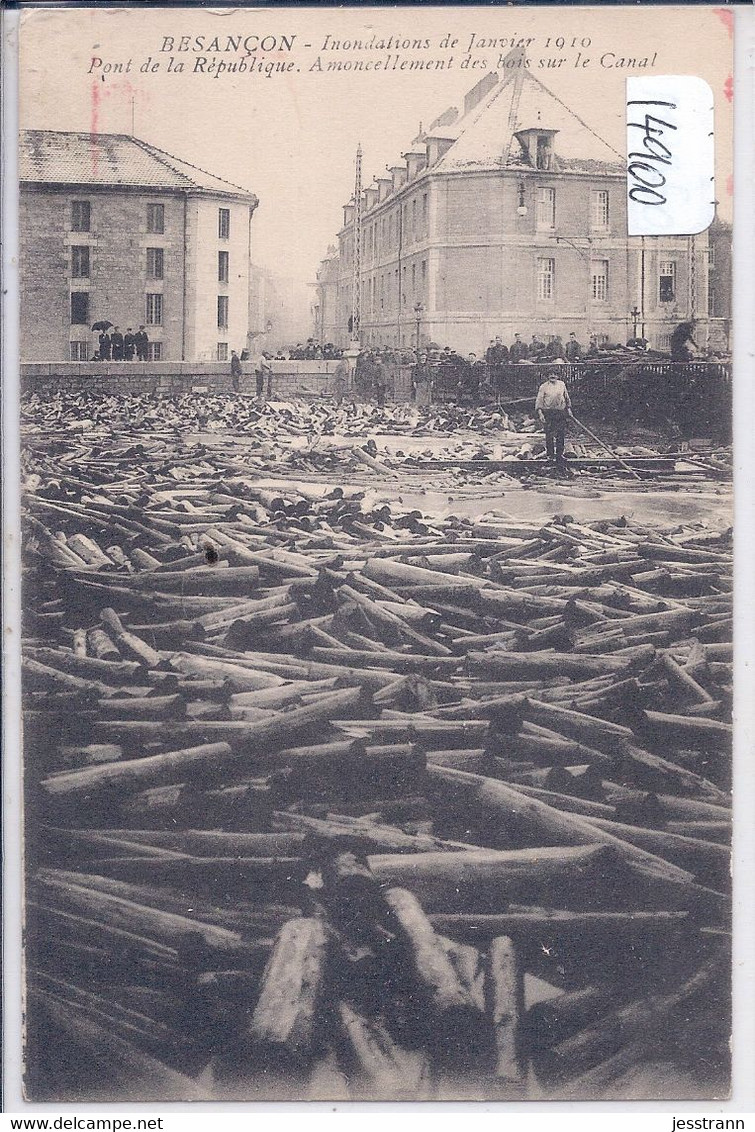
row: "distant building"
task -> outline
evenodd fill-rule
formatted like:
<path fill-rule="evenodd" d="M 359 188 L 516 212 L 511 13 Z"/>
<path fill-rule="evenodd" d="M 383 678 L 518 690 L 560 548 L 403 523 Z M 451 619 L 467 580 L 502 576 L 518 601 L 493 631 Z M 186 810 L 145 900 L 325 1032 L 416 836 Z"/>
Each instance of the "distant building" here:
<path fill-rule="evenodd" d="M 636 329 L 657 346 L 666 345 L 675 325 L 694 314 L 705 320 L 708 309 L 707 236 L 642 239 L 627 237 L 626 174 L 623 158 L 528 71 L 521 53 L 511 52 L 503 78 L 489 74 L 467 94 L 461 114 L 453 106 L 415 137 L 399 160 L 362 193 L 361 338 L 365 344 L 412 345 L 419 327 L 420 340 L 480 354 L 497 333 L 510 343 L 514 333 L 568 336 L 572 330 L 584 344 L 592 332 L 605 342 L 626 341 Z M 324 260 L 318 278 L 319 320 L 340 345 L 348 340 L 352 303 L 355 202 L 344 205 L 344 224 L 338 235 L 338 257 Z"/>
<path fill-rule="evenodd" d="M 708 230 L 708 300 L 709 334 L 711 346 L 726 350 L 730 349 L 730 339 L 732 312 L 732 285 L 733 281 L 732 266 L 732 226 L 717 215 Z"/>
<path fill-rule="evenodd" d="M 91 324 L 104 319 L 118 325 L 121 331 L 144 324 L 150 340 L 150 357 L 156 360 L 225 360 L 246 345 L 249 325 L 251 221 L 259 199 L 253 194 L 138 139 L 124 135 L 25 130 L 20 137 L 20 214 L 21 348 L 23 362 L 90 359 L 99 342 Z"/>
<path fill-rule="evenodd" d="M 340 336 L 339 317 L 339 279 L 340 267 L 337 247 L 330 245 L 326 258 L 322 260 L 317 273 L 316 296 L 312 311 L 314 338 L 322 343 L 337 342 Z"/>
<path fill-rule="evenodd" d="M 251 269 L 249 330 L 252 337 L 258 339 L 257 346 L 266 351 L 275 351 L 286 348 L 310 336 L 312 292 L 312 286 L 292 277 L 281 275 L 267 268 L 254 264 Z"/>

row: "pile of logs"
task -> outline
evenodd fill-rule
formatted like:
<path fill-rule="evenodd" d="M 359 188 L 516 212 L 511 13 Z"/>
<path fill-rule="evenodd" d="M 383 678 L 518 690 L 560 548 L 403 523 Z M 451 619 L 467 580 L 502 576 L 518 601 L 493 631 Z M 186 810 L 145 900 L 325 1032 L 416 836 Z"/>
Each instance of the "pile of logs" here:
<path fill-rule="evenodd" d="M 709 1096 L 727 1080 L 732 629 L 730 532 L 649 527 L 619 516 L 585 525 L 563 515 L 543 525 L 493 516 L 482 522 L 371 506 L 359 492 L 233 475 L 209 456 L 172 463 L 163 444 L 92 449 L 63 438 L 53 449 L 30 442 L 26 451 L 23 660 L 27 807 L 28 1088 L 34 1099 L 304 1098 L 628 1096 L 648 1065 L 669 1064 L 669 1095 L 689 1080 Z"/>
<path fill-rule="evenodd" d="M 556 473 L 546 458 L 543 429 L 532 416 L 532 398 L 523 399 L 508 407 L 484 406 L 342 405 L 298 401 L 261 404 L 249 397 L 213 394 L 166 397 L 149 396 L 81 395 L 67 389 L 43 398 L 41 394 L 27 394 L 21 406 L 26 436 L 55 437 L 69 446 L 86 428 L 86 442 L 117 443 L 128 449 L 123 437 L 172 459 L 189 434 L 199 434 L 210 446 L 215 438 L 244 440 L 246 471 L 257 467 L 263 475 L 272 464 L 289 473 L 346 474 L 371 472 L 389 480 L 402 473 L 506 476 L 533 480 Z M 576 425 L 571 427 L 566 450 L 570 475 L 610 476 L 624 483 L 629 479 L 648 482 L 677 479 L 686 487 L 706 481 L 727 481 L 731 479 L 730 449 L 691 454 L 664 443 L 662 452 L 645 444 L 621 444 L 613 451 L 586 437 Z M 203 449 L 193 444 L 192 464 Z M 77 446 L 86 460 L 88 448 L 83 444 Z M 427 438 L 427 448 L 416 443 Z"/>

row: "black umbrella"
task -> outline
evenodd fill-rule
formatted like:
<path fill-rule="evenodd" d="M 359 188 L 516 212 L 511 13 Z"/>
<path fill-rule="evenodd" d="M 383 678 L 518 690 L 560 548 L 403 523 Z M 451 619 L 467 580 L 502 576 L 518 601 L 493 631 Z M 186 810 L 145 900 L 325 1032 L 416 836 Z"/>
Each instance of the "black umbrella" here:
<path fill-rule="evenodd" d="M 106 331 L 115 324 L 107 320 L 100 320 L 102 321 L 95 322 L 92 326 L 92 331 Z"/>

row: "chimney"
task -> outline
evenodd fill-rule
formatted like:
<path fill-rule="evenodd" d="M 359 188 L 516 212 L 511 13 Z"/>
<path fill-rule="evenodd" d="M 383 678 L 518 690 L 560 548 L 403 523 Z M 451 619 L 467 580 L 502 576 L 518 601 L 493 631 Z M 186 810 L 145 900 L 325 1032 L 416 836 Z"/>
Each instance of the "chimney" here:
<path fill-rule="evenodd" d="M 399 165 L 389 168 L 392 178 L 393 191 L 396 191 L 406 182 L 408 174 L 407 165 L 397 166 Z"/>
<path fill-rule="evenodd" d="M 354 222 L 355 206 L 353 202 L 351 202 L 343 206 L 344 218 L 344 227 L 347 227 Z"/>
<path fill-rule="evenodd" d="M 408 180 L 412 180 L 427 166 L 427 154 L 425 149 L 421 151 L 410 151 L 402 155 L 407 162 L 408 176 Z"/>
<path fill-rule="evenodd" d="M 458 112 L 457 107 L 450 107 L 431 123 L 429 130 L 431 132 L 436 129 L 448 126 L 454 123 L 458 117 Z"/>
<path fill-rule="evenodd" d="M 426 146 L 427 158 L 427 166 L 434 166 L 453 144 L 455 139 L 439 137 L 428 137 Z"/>
<path fill-rule="evenodd" d="M 494 73 L 490 73 L 482 79 L 466 94 L 464 102 L 464 114 L 468 115 L 498 83 L 498 76 Z"/>

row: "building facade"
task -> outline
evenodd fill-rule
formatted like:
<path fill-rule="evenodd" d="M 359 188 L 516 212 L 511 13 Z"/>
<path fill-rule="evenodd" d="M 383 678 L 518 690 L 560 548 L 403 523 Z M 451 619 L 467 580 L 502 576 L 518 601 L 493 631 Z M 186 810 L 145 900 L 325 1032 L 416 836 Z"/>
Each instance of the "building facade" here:
<path fill-rule="evenodd" d="M 144 325 L 150 341 L 149 355 L 152 360 L 228 360 L 231 350 L 246 347 L 249 324 L 252 217 L 258 202 L 256 195 L 199 169 L 140 140 L 123 135 L 24 131 L 20 139 L 20 223 L 21 361 L 85 360 L 97 350 L 98 334 L 91 325 L 107 319 L 124 331 Z"/>
<path fill-rule="evenodd" d="M 480 354 L 496 334 L 510 342 L 514 334 L 567 337 L 572 330 L 583 343 L 594 332 L 602 342 L 621 342 L 637 333 L 663 349 L 677 323 L 690 317 L 708 320 L 709 236 L 642 239 L 627 237 L 626 176 L 623 158 L 535 79 L 521 56 L 510 60 L 503 80 L 490 74 L 468 93 L 461 115 L 452 107 L 415 138 L 399 162 L 365 190 L 362 197 L 361 282 L 361 342 L 368 344 L 412 346 L 418 340 Z M 318 280 L 318 303 L 322 311 L 335 306 L 333 338 L 342 346 L 348 340 L 354 277 L 355 203 L 344 206 L 344 224 L 338 235 L 338 257 L 324 260 Z"/>
<path fill-rule="evenodd" d="M 316 280 L 316 296 L 312 306 L 313 334 L 316 340 L 323 344 L 330 342 L 337 343 L 342 335 L 338 319 L 343 315 L 339 301 L 341 267 L 337 247 L 331 245 L 325 258 L 321 261 Z M 350 301 L 350 292 L 347 300 Z"/>

